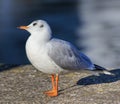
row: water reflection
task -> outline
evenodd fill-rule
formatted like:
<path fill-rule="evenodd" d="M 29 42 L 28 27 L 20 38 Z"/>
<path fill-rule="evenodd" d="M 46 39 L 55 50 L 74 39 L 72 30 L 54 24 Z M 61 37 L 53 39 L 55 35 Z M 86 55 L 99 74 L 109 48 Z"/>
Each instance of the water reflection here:
<path fill-rule="evenodd" d="M 112 68 L 116 68 L 120 67 L 120 29 L 120 1 L 118 0 L 110 0 L 112 1 L 104 0 L 82 0 L 82 6 L 83 7 L 79 6 L 81 9 L 79 10 L 83 13 L 81 13 L 82 21 L 84 21 L 84 25 L 80 29 L 79 33 L 82 34 L 83 38 L 84 38 L 82 44 L 83 42 L 84 47 L 86 47 L 86 51 L 85 49 L 84 51 L 87 55 L 91 57 L 95 64 L 96 63 L 105 67 Z"/>

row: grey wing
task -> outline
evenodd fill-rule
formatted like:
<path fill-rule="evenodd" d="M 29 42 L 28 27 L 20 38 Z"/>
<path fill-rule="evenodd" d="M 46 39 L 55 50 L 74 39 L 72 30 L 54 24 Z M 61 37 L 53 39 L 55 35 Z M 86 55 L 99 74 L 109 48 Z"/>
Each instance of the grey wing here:
<path fill-rule="evenodd" d="M 62 40 L 56 39 L 52 39 L 49 44 L 48 53 L 49 57 L 59 66 L 64 69 L 74 70 L 78 69 L 76 70 L 83 69 L 88 69 L 92 67 L 93 67 L 93 65 L 89 58 L 82 53 L 79 52 L 73 45 L 68 42 Z"/>

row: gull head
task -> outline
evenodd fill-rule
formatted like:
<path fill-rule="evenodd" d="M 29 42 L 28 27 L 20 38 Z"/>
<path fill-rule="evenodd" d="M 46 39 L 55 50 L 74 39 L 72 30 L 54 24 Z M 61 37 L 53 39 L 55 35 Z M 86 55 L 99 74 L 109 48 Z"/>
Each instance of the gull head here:
<path fill-rule="evenodd" d="M 42 20 L 37 20 L 35 21 L 34 21 L 28 25 L 26 26 L 21 26 L 17 28 L 21 29 L 26 30 L 32 35 L 34 35 L 39 34 L 37 35 L 44 34 L 50 34 L 51 36 L 51 31 L 50 27 L 46 21 Z"/>

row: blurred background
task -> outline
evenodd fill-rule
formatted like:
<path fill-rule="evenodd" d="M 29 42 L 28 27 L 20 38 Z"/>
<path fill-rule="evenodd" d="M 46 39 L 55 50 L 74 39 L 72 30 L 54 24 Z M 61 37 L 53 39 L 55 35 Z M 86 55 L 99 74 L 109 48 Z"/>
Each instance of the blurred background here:
<path fill-rule="evenodd" d="M 90 57 L 93 62 L 104 67 L 112 68 L 116 68 L 120 67 L 120 40 L 120 1 L 118 0 L 63 0 L 65 1 L 59 0 L 0 0 L 0 63 L 11 64 L 28 64 L 29 62 L 26 56 L 25 49 L 25 45 L 26 41 L 29 36 L 28 32 L 17 29 L 16 27 L 22 25 L 27 25 L 33 21 L 35 20 L 42 19 L 47 21 L 50 25 L 52 29 L 53 33 L 54 36 L 71 42 L 75 45 L 83 52 Z"/>

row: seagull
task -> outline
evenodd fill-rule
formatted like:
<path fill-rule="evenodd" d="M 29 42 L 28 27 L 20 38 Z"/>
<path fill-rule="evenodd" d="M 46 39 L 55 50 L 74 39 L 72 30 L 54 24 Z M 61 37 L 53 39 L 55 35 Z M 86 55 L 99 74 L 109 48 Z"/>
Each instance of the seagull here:
<path fill-rule="evenodd" d="M 58 95 L 58 86 L 59 76 L 60 72 L 65 71 L 63 70 L 76 71 L 80 71 L 84 70 L 93 71 L 101 71 L 105 74 L 111 75 L 111 73 L 105 69 L 97 65 L 93 64 L 91 60 L 84 54 L 81 52 L 73 45 L 69 42 L 60 39 L 54 38 L 52 36 L 52 32 L 50 27 L 46 21 L 42 20 L 38 20 L 34 21 L 27 26 L 23 26 L 17 27 L 20 29 L 27 30 L 30 34 L 26 42 L 25 49 L 26 47 L 26 53 L 29 60 L 34 67 L 40 71 L 51 75 L 52 86 L 52 90 L 46 91 L 45 94 L 51 97 L 54 97 Z"/>

